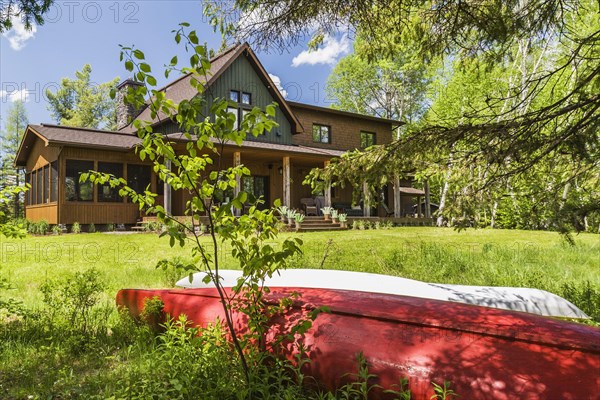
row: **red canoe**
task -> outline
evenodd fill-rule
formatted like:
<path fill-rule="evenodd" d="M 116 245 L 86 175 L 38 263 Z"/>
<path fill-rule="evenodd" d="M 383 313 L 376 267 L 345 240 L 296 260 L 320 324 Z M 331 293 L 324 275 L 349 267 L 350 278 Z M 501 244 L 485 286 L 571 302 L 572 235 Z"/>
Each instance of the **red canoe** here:
<path fill-rule="evenodd" d="M 529 314 L 422 298 L 329 289 L 277 288 L 268 296 L 273 302 L 294 292 L 302 294 L 285 316 L 287 321 L 293 320 L 310 307 L 328 306 L 331 312 L 319 314 L 303 341 L 311 361 L 306 372 L 328 388 L 333 389 L 345 383 L 349 372 L 357 372 L 356 354 L 362 352 L 368 362 L 370 372 L 378 377 L 373 382 L 389 389 L 403 377 L 409 378 L 410 388 L 415 399 L 429 399 L 433 394 L 431 382 L 452 381 L 451 387 L 463 399 L 523 400 L 527 399 L 600 400 L 600 329 Z M 160 295 L 165 305 L 165 311 L 174 317 L 184 314 L 198 326 L 204 326 L 224 317 L 216 289 L 158 290 L 124 289 L 117 294 L 117 304 L 128 308 L 133 316 L 139 316 L 146 298 Z M 235 314 L 236 323 L 243 329 L 242 315 Z"/>

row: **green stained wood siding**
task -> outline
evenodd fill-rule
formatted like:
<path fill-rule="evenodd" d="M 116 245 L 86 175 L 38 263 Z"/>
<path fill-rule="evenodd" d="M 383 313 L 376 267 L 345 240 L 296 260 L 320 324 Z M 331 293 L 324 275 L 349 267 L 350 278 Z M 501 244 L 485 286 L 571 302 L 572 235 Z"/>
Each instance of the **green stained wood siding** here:
<path fill-rule="evenodd" d="M 211 86 L 209 90 L 206 94 L 208 100 L 203 112 L 204 116 L 208 114 L 213 98 L 229 98 L 230 90 L 237 90 L 241 93 L 244 92 L 251 93 L 252 97 L 252 104 L 248 106 L 240 104 L 239 106 L 249 108 L 256 106 L 264 110 L 266 106 L 276 101 L 270 93 L 250 63 L 244 55 L 240 55 L 231 65 Z M 279 106 L 276 109 L 275 121 L 280 125 L 267 133 L 256 138 L 250 134 L 245 138 L 249 140 L 292 145 L 292 140 L 291 125 Z M 176 133 L 181 131 L 177 124 L 171 121 L 166 121 L 159 126 L 155 127 L 155 131 L 167 134 Z"/>
<path fill-rule="evenodd" d="M 250 108 L 256 106 L 264 110 L 266 106 L 276 101 L 270 93 L 250 63 L 244 55 L 240 55 L 231 65 L 210 87 L 210 92 L 214 98 L 229 98 L 229 94 L 230 90 L 236 90 L 251 93 L 252 97 L 252 103 Z M 279 106 L 276 110 L 275 121 L 280 125 L 269 132 L 256 138 L 251 135 L 247 135 L 247 140 L 251 140 L 282 144 L 292 144 L 292 136 L 290 123 L 283 113 Z M 209 104 L 206 109 L 210 108 L 211 99 L 209 96 Z"/>

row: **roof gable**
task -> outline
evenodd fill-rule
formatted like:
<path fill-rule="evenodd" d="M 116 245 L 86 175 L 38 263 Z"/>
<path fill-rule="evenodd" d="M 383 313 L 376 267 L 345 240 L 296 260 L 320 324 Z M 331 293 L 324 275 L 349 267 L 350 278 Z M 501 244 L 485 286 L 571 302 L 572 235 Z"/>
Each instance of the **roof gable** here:
<path fill-rule="evenodd" d="M 46 146 L 57 146 L 66 145 L 75 147 L 96 148 L 108 149 L 126 151 L 131 149 L 141 142 L 138 137 L 129 133 L 83 128 L 72 127 L 47 124 L 39 125 L 28 125 L 15 158 L 15 165 L 19 167 L 25 166 L 31 150 L 36 139 L 41 139 Z"/>
<path fill-rule="evenodd" d="M 207 80 L 205 84 L 206 88 L 210 87 L 231 65 L 235 60 L 242 56 L 246 57 L 272 96 L 277 102 L 285 116 L 291 124 L 293 133 L 301 133 L 303 129 L 297 118 L 248 44 L 244 43 L 230 48 L 211 59 L 211 68 L 206 72 Z M 165 92 L 167 97 L 177 104 L 184 100 L 189 100 L 198 94 L 191 84 L 191 80 L 195 79 L 191 73 L 182 76 L 159 90 Z M 148 104 L 136 118 L 138 120 L 152 122 L 152 125 L 157 125 L 166 120 L 168 116 L 163 113 L 159 112 L 156 118 L 152 120 L 150 106 Z M 121 132 L 135 132 L 132 123 L 121 129 Z"/>

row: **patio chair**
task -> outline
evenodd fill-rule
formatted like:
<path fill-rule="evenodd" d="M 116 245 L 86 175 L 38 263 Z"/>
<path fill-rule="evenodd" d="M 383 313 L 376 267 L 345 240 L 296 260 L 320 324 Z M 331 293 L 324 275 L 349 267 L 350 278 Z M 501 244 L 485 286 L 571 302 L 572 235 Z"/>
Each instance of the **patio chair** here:
<path fill-rule="evenodd" d="M 389 207 L 383 202 L 381 203 L 380 203 L 382 207 L 386 213 L 386 217 L 389 217 L 394 215 L 394 211 L 389 209 Z"/>
<path fill-rule="evenodd" d="M 312 198 L 302 198 L 300 201 L 304 210 L 304 214 L 307 216 L 311 215 L 315 216 L 319 215 L 317 213 L 317 206 L 314 199 Z"/>

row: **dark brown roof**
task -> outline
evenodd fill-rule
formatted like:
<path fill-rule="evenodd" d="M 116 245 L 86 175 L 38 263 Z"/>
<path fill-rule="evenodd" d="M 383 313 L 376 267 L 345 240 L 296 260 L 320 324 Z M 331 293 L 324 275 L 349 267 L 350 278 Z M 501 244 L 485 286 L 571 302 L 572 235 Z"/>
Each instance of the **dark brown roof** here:
<path fill-rule="evenodd" d="M 95 148 L 126 151 L 131 149 L 141 142 L 137 136 L 129 133 L 93 129 L 62 126 L 47 124 L 29 125 L 19 148 L 15 162 L 16 166 L 25 166 L 29 152 L 36 138 L 43 140 L 48 145 L 67 145 L 76 147 Z"/>
<path fill-rule="evenodd" d="M 405 195 L 414 196 L 424 196 L 425 194 L 425 192 L 423 190 L 415 188 L 409 187 L 400 187 L 400 193 Z"/>
<path fill-rule="evenodd" d="M 331 108 L 301 103 L 289 101 L 286 103 L 288 103 L 292 109 L 297 108 L 307 109 L 316 111 L 356 118 L 381 122 L 389 123 L 394 126 L 400 126 L 406 123 L 395 120 L 373 116 L 355 113 Z"/>
<path fill-rule="evenodd" d="M 248 148 L 266 149 L 267 150 L 279 151 L 287 153 L 307 154 L 314 155 L 320 155 L 328 157 L 339 157 L 347 151 L 317 148 L 299 145 L 288 145 L 265 142 L 244 140 L 242 143 L 241 147 Z M 182 133 L 174 133 L 166 136 L 171 140 L 178 141 L 188 141 Z M 228 145 L 240 147 L 236 144 L 232 142 Z"/>

